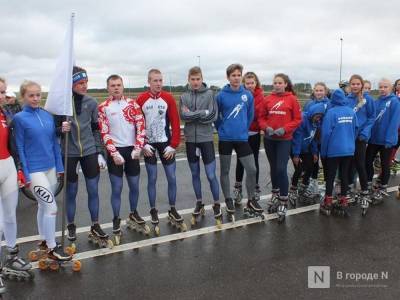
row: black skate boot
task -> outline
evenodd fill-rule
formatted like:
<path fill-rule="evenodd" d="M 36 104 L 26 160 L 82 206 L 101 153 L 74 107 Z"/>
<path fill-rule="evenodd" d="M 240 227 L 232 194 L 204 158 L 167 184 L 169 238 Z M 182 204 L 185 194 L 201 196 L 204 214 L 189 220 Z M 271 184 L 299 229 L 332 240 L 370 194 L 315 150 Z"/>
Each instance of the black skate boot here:
<path fill-rule="evenodd" d="M 368 208 L 371 201 L 370 197 L 369 196 L 369 191 L 361 191 L 360 194 L 359 198 L 362 215 L 363 216 L 365 216 L 367 213 Z"/>
<path fill-rule="evenodd" d="M 294 186 L 292 185 L 289 190 L 289 194 L 288 196 L 289 202 L 291 206 L 291 207 L 296 208 L 297 204 L 298 194 L 298 190 L 297 186 Z"/>
<path fill-rule="evenodd" d="M 288 203 L 288 197 L 286 196 L 280 196 L 279 199 L 279 205 L 277 210 L 278 218 L 278 222 L 281 223 L 285 220 L 287 211 Z"/>
<path fill-rule="evenodd" d="M 27 280 L 35 278 L 33 274 L 30 270 L 32 269 L 32 265 L 21 258 L 17 256 L 19 251 L 18 246 L 16 246 L 12 248 L 7 247 L 7 251 L 6 260 L 2 269 L 2 274 L 5 278 L 21 280 Z"/>
<path fill-rule="evenodd" d="M 320 212 L 328 216 L 332 215 L 331 214 L 332 209 L 333 197 L 331 196 L 325 196 L 324 200 L 323 201 L 320 206 Z"/>
<path fill-rule="evenodd" d="M 182 232 L 187 231 L 187 227 L 183 219 L 177 211 L 175 207 L 173 206 L 172 205 L 170 209 L 168 212 L 168 218 L 171 225 L 177 227 Z"/>
<path fill-rule="evenodd" d="M 227 198 L 226 200 L 225 198 L 226 210 L 228 219 L 230 222 L 234 222 L 235 221 L 235 217 L 234 215 L 235 211 L 235 207 L 232 198 Z"/>
<path fill-rule="evenodd" d="M 72 242 L 76 241 L 77 238 L 76 233 L 76 225 L 73 223 L 71 223 L 67 225 L 68 233 L 68 237 L 67 235 L 68 240 Z"/>
<path fill-rule="evenodd" d="M 126 223 L 128 228 L 144 234 L 147 235 L 149 235 L 151 231 L 149 227 L 143 219 L 138 213 L 136 209 L 135 211 L 130 213 L 128 219 L 127 217 Z"/>
<path fill-rule="evenodd" d="M 273 189 L 272 191 L 271 200 L 270 198 L 268 202 L 267 200 L 267 210 L 269 214 L 274 213 L 276 213 L 279 205 L 279 189 Z"/>
<path fill-rule="evenodd" d="M 368 187 L 370 195 L 370 204 L 373 206 L 378 205 L 383 203 L 383 195 L 380 190 L 380 184 L 378 183 L 374 185 L 370 182 L 368 183 Z"/>
<path fill-rule="evenodd" d="M 122 220 L 118 217 L 114 217 L 113 220 L 113 233 L 114 237 L 113 244 L 116 245 L 120 245 L 122 233 L 120 225 L 121 221 Z"/>
<path fill-rule="evenodd" d="M 242 183 L 240 182 L 236 182 L 234 186 L 234 192 L 233 190 L 234 196 L 234 201 L 236 206 L 240 206 L 243 198 L 242 189 Z"/>
<path fill-rule="evenodd" d="M 101 248 L 105 248 L 107 247 L 111 249 L 113 247 L 113 243 L 109 238 L 108 234 L 105 233 L 100 226 L 99 223 L 94 223 L 91 227 L 90 232 L 88 237 L 89 241 L 90 241 L 96 244 Z"/>
<path fill-rule="evenodd" d="M 196 204 L 195 208 L 192 214 L 191 223 L 192 226 L 196 225 L 197 221 L 197 219 L 199 216 L 204 217 L 205 213 L 204 205 L 201 201 L 197 201 Z"/>
<path fill-rule="evenodd" d="M 217 227 L 221 227 L 222 221 L 222 212 L 220 207 L 220 203 L 214 203 L 213 208 L 214 217 L 216 221 L 216 225 Z"/>
<path fill-rule="evenodd" d="M 262 220 L 266 219 L 263 213 L 263 210 L 256 199 L 254 198 L 250 199 L 252 200 L 248 200 L 246 207 L 244 209 L 244 213 L 249 217 L 261 217 Z"/>
<path fill-rule="evenodd" d="M 158 212 L 156 208 L 151 208 L 150 212 L 151 218 L 151 222 L 153 226 L 153 230 L 155 235 L 158 236 L 160 235 L 160 230 L 159 223 Z"/>
<path fill-rule="evenodd" d="M 53 249 L 48 249 L 48 251 L 47 255 L 50 260 L 53 260 L 59 262 L 63 262 L 72 260 L 72 255 L 65 253 L 62 248 L 60 244 L 57 244 L 56 247 L 52 248 Z"/>

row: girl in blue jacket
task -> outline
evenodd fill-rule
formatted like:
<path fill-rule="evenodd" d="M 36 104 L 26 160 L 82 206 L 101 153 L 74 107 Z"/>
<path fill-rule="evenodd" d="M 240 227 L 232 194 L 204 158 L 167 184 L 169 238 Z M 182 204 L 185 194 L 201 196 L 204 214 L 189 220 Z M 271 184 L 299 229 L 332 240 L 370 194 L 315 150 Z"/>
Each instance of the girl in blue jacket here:
<path fill-rule="evenodd" d="M 368 183 L 372 191 L 372 181 L 374 173 L 373 162 L 378 152 L 380 155 L 381 169 L 380 182 L 375 186 L 376 188 L 372 198 L 372 204 L 380 204 L 383 200 L 383 196 L 387 196 L 386 190 L 390 175 L 390 159 L 392 148 L 398 143 L 398 129 L 400 125 L 400 105 L 398 97 L 392 93 L 392 82 L 387 79 L 382 79 L 379 83 L 379 91 L 380 95 L 377 101 L 374 102 L 376 110 L 376 115 L 375 122 L 371 130 L 371 134 L 366 152 L 366 162 Z"/>
<path fill-rule="evenodd" d="M 56 244 L 55 236 L 57 207 L 54 194 L 57 184 L 57 176 L 62 176 L 64 172 L 59 144 L 56 135 L 54 120 L 52 115 L 39 107 L 41 98 L 41 90 L 40 85 L 32 81 L 24 81 L 20 88 L 20 92 L 25 104 L 22 112 L 15 115 L 14 121 L 17 148 L 26 182 L 26 187 L 30 188 L 38 203 L 38 210 L 37 215 L 38 229 L 41 241 L 39 245 L 39 250 L 46 250 L 48 258 L 58 261 L 64 261 L 71 260 L 72 256 L 64 254 L 63 250 L 60 246 Z"/>
<path fill-rule="evenodd" d="M 344 215 L 348 215 L 348 204 L 346 196 L 348 187 L 348 172 L 355 149 L 355 142 L 357 123 L 357 118 L 353 110 L 348 106 L 348 102 L 344 93 L 341 89 L 337 89 L 332 95 L 330 108 L 327 111 L 322 122 L 321 137 L 321 155 L 326 161 L 327 174 L 326 183 L 326 189 L 324 201 L 321 205 L 321 212 L 330 215 L 333 199 L 332 195 L 335 176 L 338 168 L 340 172 L 341 188 L 341 193 L 339 197 L 339 209 Z"/>
<path fill-rule="evenodd" d="M 367 143 L 370 137 L 372 127 L 375 120 L 375 108 L 374 101 L 368 93 L 363 93 L 364 83 L 363 78 L 359 75 L 355 74 L 349 79 L 351 92 L 347 97 L 349 107 L 353 109 L 357 116 L 358 126 L 356 134 L 355 147 L 355 151 L 349 171 L 349 184 L 353 183 L 353 180 L 356 169 L 357 171 L 361 188 L 360 198 L 361 206 L 364 214 L 368 208 L 369 202 L 368 182 L 365 162 L 366 156 L 366 151 Z"/>
<path fill-rule="evenodd" d="M 302 191 L 301 198 L 308 199 L 315 195 L 313 187 L 310 184 L 310 178 L 314 170 L 314 166 L 315 162 L 318 162 L 318 157 L 319 153 L 318 146 L 322 118 L 325 112 L 325 107 L 323 103 L 317 103 L 310 108 L 307 112 L 303 112 L 302 123 L 296 130 L 293 135 L 292 146 L 292 159 L 295 169 L 292 179 L 289 195 L 289 200 L 294 207 L 296 202 L 295 202 L 298 195 L 298 180 L 303 173 L 302 184 Z"/>

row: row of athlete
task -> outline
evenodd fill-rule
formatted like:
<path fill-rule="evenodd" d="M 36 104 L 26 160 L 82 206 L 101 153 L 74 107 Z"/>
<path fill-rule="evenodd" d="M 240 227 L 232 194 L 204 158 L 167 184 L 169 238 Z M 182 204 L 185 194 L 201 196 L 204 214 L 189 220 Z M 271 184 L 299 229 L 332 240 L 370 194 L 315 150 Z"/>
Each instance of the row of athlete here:
<path fill-rule="evenodd" d="M 216 95 L 204 85 L 200 68 L 194 67 L 188 73 L 188 91 L 181 96 L 179 110 L 172 95 L 162 91 L 162 73 L 154 68 L 148 72 L 149 90 L 134 100 L 124 96 L 122 78 L 115 74 L 106 79 L 109 96 L 99 107 L 97 101 L 87 95 L 88 76 L 84 69 L 75 67 L 73 74 L 73 100 L 74 116 L 68 120 L 61 116 L 54 117 L 40 107 L 40 86 L 33 82 L 23 82 L 20 93 L 25 104 L 22 112 L 14 116 L 13 127 L 20 161 L 19 184 L 28 186 L 38 200 L 38 229 L 42 240 L 38 249 L 53 254 L 56 260 L 71 260 L 71 255 L 65 253 L 55 242 L 55 222 L 57 207 L 54 198 L 54 192 L 58 176 L 64 173 L 58 136 L 64 139 L 68 133 L 70 142 L 67 150 L 68 155 L 67 182 L 67 202 L 68 238 L 76 240 L 76 227 L 74 223 L 78 179 L 77 164 L 80 163 L 86 183 L 89 208 L 92 221 L 90 237 L 103 246 L 109 244 L 109 237 L 101 228 L 98 222 L 98 191 L 99 169 L 108 166 L 111 189 L 111 202 L 113 210 L 113 232 L 118 244 L 121 231 L 119 212 L 122 188 L 122 176 L 125 171 L 129 187 L 130 213 L 126 223 L 135 228 L 149 234 L 149 228 L 137 212 L 139 171 L 139 156 L 143 151 L 148 178 L 148 194 L 151 218 L 155 233 L 159 235 L 158 214 L 156 209 L 157 151 L 165 170 L 168 182 L 168 199 L 171 207 L 168 213 L 170 220 L 182 230 L 186 230 L 183 219 L 175 209 L 176 194 L 175 151 L 180 142 L 179 113 L 184 123 L 187 154 L 197 201 L 193 215 L 195 219 L 204 212 L 200 182 L 199 157 L 203 160 L 214 201 L 213 210 L 218 224 L 222 221 L 214 150 L 213 123 L 218 131 L 221 172 L 220 180 L 228 214 L 231 219 L 236 209 L 231 194 L 229 178 L 232 150 L 238 154 L 237 187 L 241 181 L 245 169 L 248 200 L 246 210 L 259 216 L 263 211 L 259 204 L 258 159 L 260 132 L 264 132 L 264 144 L 270 167 L 273 195 L 268 208 L 269 212 L 278 211 L 280 220 L 284 220 L 287 209 L 288 191 L 287 163 L 292 150 L 293 132 L 308 125 L 309 117 L 301 117 L 300 107 L 289 78 L 284 74 L 278 74 L 274 77 L 272 94 L 264 98 L 257 76 L 249 71 L 242 79 L 242 65 L 235 64 L 227 67 L 228 84 Z M 344 109 L 350 114 L 341 117 L 340 113 L 349 103 L 342 91 L 335 91 L 324 119 L 332 125 L 321 131 L 321 155 L 326 162 L 327 174 L 335 174 L 338 164 L 345 166 L 341 155 L 353 156 L 356 138 L 362 128 L 354 113 L 354 108 Z M 353 143 L 343 152 L 334 149 L 337 144 L 328 141 L 338 136 L 353 138 Z M 326 176 L 327 191 L 323 207 L 329 207 L 329 186 L 331 180 Z M 382 122 L 393 115 L 385 110 L 380 118 L 376 118 L 375 125 Z M 390 91 L 382 89 L 381 103 L 392 96 Z M 340 130 L 348 127 L 351 123 L 352 135 Z M 305 153 L 302 146 L 298 156 L 294 155 L 294 162 Z M 107 161 L 102 153 L 103 144 L 107 151 Z M 387 80 L 382 80 L 383 85 L 391 86 Z M 389 109 L 396 109 L 394 102 Z M 361 103 L 366 103 L 364 94 Z M 339 143 L 340 147 L 349 143 Z M 385 173 L 382 166 L 382 179 Z"/>
<path fill-rule="evenodd" d="M 327 89 L 323 83 L 317 83 L 314 88 L 314 99 L 310 100 L 304 107 L 302 125 L 295 131 L 292 143 L 292 160 L 295 168 L 289 193 L 289 200 L 294 207 L 298 198 L 303 203 L 317 202 L 321 197 L 318 189 L 319 159 L 320 155 L 323 169 L 320 179 L 325 182 L 325 195 L 321 204 L 321 212 L 329 216 L 333 211 L 345 216 L 349 215 L 348 207 L 349 203 L 360 204 L 362 215 L 366 215 L 369 205 L 376 205 L 383 202 L 384 197 L 388 196 L 387 187 L 390 175 L 390 168 L 399 147 L 400 106 L 398 97 L 400 93 L 400 79 L 393 85 L 389 79 L 382 79 L 379 83 L 379 97 L 375 100 L 370 96 L 369 91 L 364 88 L 365 80 L 359 75 L 353 75 L 347 84 L 342 86 L 343 92 L 335 91 L 330 98 L 326 97 Z M 380 157 L 379 176 L 373 183 L 375 164 L 378 152 Z M 358 175 L 360 190 L 356 190 L 356 172 Z M 336 177 L 338 177 L 336 195 L 333 187 Z M 298 184 L 301 175 L 303 181 Z"/>

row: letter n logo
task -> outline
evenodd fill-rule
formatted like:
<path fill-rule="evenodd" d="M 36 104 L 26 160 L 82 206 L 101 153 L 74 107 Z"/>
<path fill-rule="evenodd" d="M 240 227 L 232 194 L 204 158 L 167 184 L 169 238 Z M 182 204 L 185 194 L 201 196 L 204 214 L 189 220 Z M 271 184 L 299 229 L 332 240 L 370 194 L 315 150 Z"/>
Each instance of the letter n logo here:
<path fill-rule="evenodd" d="M 330 288 L 330 267 L 328 266 L 308 266 L 308 288 Z"/>

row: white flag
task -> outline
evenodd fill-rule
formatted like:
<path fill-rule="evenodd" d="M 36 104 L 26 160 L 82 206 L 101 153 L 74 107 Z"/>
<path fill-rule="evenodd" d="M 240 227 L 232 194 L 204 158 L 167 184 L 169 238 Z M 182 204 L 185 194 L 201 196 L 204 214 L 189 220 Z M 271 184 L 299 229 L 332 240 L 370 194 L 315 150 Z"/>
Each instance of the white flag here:
<path fill-rule="evenodd" d="M 72 75 L 74 60 L 73 34 L 74 28 L 74 14 L 72 14 L 70 24 L 67 30 L 63 47 L 57 62 L 55 73 L 49 89 L 47 100 L 45 105 L 45 109 L 54 114 L 58 115 L 73 116 L 72 103 Z"/>

